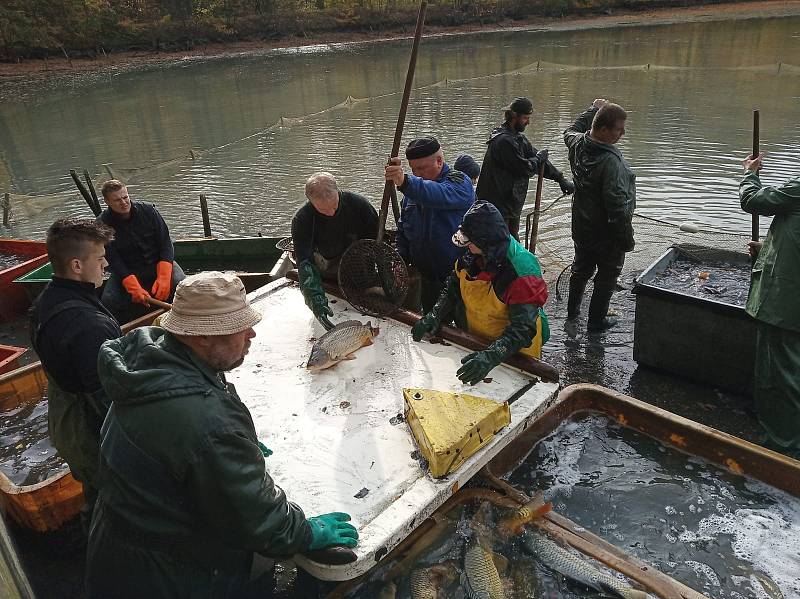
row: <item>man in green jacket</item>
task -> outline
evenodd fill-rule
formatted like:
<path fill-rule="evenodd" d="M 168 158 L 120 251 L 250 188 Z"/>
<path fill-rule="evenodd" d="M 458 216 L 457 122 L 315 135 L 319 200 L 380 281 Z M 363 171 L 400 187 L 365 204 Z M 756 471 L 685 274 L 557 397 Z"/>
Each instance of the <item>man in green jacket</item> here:
<path fill-rule="evenodd" d="M 748 213 L 774 217 L 752 270 L 751 286 L 746 308 L 747 312 L 757 320 L 757 330 L 754 397 L 758 419 L 766 430 L 770 441 L 781 448 L 795 451 L 800 450 L 800 301 L 800 182 L 800 178 L 795 178 L 778 187 L 762 186 L 758 172 L 762 167 L 762 155 L 744 159 L 745 176 L 740 184 L 740 200 L 742 209 Z"/>
<path fill-rule="evenodd" d="M 102 429 L 99 497 L 92 522 L 87 558 L 86 595 L 91 598 L 224 598 L 238 596 L 248 579 L 254 551 L 273 556 L 312 551 L 334 545 L 355 546 L 358 535 L 347 514 L 333 513 L 307 519 L 300 507 L 288 501 L 266 470 L 264 457 L 272 453 L 257 439 L 252 417 L 223 373 L 242 364 L 261 315 L 248 305 L 242 280 L 231 274 L 207 272 L 185 278 L 177 288 L 173 307 L 158 327 L 144 327 L 102 346 L 97 364 L 102 383 L 112 403 Z"/>
<path fill-rule="evenodd" d="M 624 134 L 627 115 L 623 108 L 604 99 L 597 99 L 564 133 L 564 139 L 569 151 L 570 163 L 575 185 L 571 224 L 575 255 L 571 271 L 568 304 L 568 322 L 574 323 L 579 313 L 586 285 L 594 273 L 594 289 L 589 307 L 588 328 L 590 332 L 599 332 L 617 324 L 615 318 L 607 316 L 609 304 L 624 263 L 625 253 L 634 250 L 632 218 L 635 207 L 635 176 L 615 145 Z"/>

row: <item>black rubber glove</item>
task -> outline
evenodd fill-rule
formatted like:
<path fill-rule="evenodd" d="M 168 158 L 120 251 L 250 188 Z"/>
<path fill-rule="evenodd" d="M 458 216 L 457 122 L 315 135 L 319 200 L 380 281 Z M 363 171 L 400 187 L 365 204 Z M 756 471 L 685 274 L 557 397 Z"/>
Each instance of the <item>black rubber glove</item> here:
<path fill-rule="evenodd" d="M 567 195 L 572 195 L 575 191 L 575 186 L 573 181 L 568 180 L 562 176 L 558 181 L 562 194 Z"/>
<path fill-rule="evenodd" d="M 445 316 L 449 316 L 450 313 L 455 304 L 456 298 L 459 291 L 459 283 L 455 274 L 451 274 L 446 281 L 439 298 L 434 306 L 429 313 L 418 320 L 412 327 L 412 337 L 415 342 L 420 342 L 425 334 L 434 334 L 438 331 Z"/>
<path fill-rule="evenodd" d="M 333 315 L 333 310 L 328 306 L 328 301 L 323 288 L 320 275 L 317 268 L 308 260 L 301 263 L 298 267 L 298 274 L 301 291 L 304 297 L 306 305 L 311 309 L 314 315 L 326 330 L 331 330 L 334 326 L 327 317 Z"/>
<path fill-rule="evenodd" d="M 549 154 L 549 149 L 542 149 L 537 152 L 535 156 L 538 164 L 541 165 L 547 162 Z"/>

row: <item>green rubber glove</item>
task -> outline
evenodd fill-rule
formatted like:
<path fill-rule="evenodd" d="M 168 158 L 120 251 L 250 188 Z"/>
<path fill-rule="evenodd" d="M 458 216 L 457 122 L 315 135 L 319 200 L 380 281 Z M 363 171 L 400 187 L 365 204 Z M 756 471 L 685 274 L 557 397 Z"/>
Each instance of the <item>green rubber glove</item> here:
<path fill-rule="evenodd" d="M 313 551 L 335 545 L 343 545 L 351 548 L 357 546 L 358 532 L 354 526 L 348 523 L 351 518 L 349 514 L 338 512 L 334 512 L 309 518 L 307 520 L 311 528 L 312 536 L 312 540 L 308 549 Z"/>
<path fill-rule="evenodd" d="M 458 369 L 456 374 L 460 381 L 466 384 L 474 385 L 483 380 L 489 373 L 493 369 L 502 362 L 502 356 L 497 355 L 497 352 L 489 350 L 484 350 L 469 354 L 461 359 L 462 366 Z"/>
<path fill-rule="evenodd" d="M 261 442 L 259 440 L 258 445 L 260 450 L 261 450 L 263 457 L 268 457 L 272 455 L 273 453 L 274 452 Z"/>
<path fill-rule="evenodd" d="M 419 319 L 412 327 L 411 331 L 413 340 L 416 342 L 420 342 L 426 333 L 433 334 L 439 328 L 439 324 L 436 319 L 430 314 Z"/>
<path fill-rule="evenodd" d="M 304 297 L 306 305 L 311 309 L 314 315 L 327 331 L 332 329 L 334 325 L 329 321 L 328 316 L 333 316 L 333 310 L 328 306 L 328 301 L 323 288 L 321 278 L 317 269 L 312 262 L 307 260 L 298 265 L 298 275 L 301 291 Z"/>

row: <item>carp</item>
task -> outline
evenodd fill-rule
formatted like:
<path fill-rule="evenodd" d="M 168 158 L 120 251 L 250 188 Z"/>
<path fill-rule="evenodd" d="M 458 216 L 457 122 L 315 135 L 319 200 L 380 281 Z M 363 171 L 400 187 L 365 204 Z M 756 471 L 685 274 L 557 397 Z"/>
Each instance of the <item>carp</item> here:
<path fill-rule="evenodd" d="M 464 570 L 461 576 L 461 583 L 465 590 L 468 597 L 472 599 L 504 599 L 503 587 L 493 554 L 484 545 L 485 543 L 479 534 L 474 534 L 467 545 L 464 557 Z"/>
<path fill-rule="evenodd" d="M 412 571 L 410 577 L 411 599 L 438 599 L 440 590 L 446 587 L 455 580 L 457 573 L 455 568 L 449 563 L 433 564 L 426 568 L 417 568 Z"/>
<path fill-rule="evenodd" d="M 523 537 L 523 544 L 526 550 L 545 566 L 562 575 L 587 587 L 612 596 L 624 599 L 647 599 L 651 597 L 648 593 L 632 588 L 618 579 L 599 570 L 584 560 L 573 554 L 543 534 L 531 531 L 526 531 Z"/>
<path fill-rule="evenodd" d="M 500 530 L 507 536 L 519 534 L 523 531 L 524 526 L 528 524 L 552 510 L 552 502 L 544 502 L 542 493 L 538 491 L 528 503 L 518 509 L 510 516 L 503 519 L 500 523 Z"/>
<path fill-rule="evenodd" d="M 338 324 L 319 338 L 314 344 L 306 367 L 309 371 L 314 372 L 328 368 L 343 360 L 355 359 L 354 352 L 364 346 L 372 345 L 372 338 L 378 335 L 379 328 L 373 328 L 370 321 L 365 324 L 355 320 L 350 320 Z"/>

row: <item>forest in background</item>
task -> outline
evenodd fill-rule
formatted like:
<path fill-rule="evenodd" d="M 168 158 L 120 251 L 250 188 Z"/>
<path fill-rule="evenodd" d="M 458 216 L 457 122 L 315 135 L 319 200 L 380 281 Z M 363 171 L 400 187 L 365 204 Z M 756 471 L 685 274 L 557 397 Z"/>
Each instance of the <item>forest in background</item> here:
<path fill-rule="evenodd" d="M 0 60 L 7 61 L 53 56 L 72 57 L 95 57 L 122 51 L 173 51 L 190 50 L 209 44 L 310 37 L 334 32 L 402 32 L 413 29 L 419 4 L 417 0 L 3 0 L 0 4 Z M 676 7 L 717 3 L 721 0 L 429 0 L 426 24 L 440 27 L 490 24 L 531 18 L 606 13 L 614 9 L 637 10 L 659 7 Z"/>

